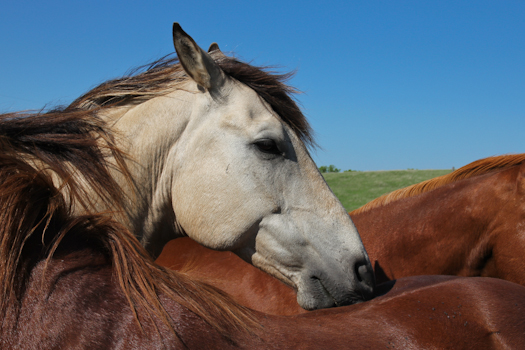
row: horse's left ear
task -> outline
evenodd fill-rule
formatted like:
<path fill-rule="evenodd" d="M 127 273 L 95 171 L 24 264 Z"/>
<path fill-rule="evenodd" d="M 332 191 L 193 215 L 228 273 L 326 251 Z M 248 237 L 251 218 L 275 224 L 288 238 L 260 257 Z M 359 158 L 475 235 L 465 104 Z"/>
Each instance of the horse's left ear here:
<path fill-rule="evenodd" d="M 223 84 L 225 77 L 221 69 L 215 62 L 210 55 L 201 49 L 195 42 L 181 27 L 178 23 L 173 23 L 173 38 L 174 44 L 179 60 L 187 74 L 198 84 L 207 90 L 212 90 L 218 88 Z"/>

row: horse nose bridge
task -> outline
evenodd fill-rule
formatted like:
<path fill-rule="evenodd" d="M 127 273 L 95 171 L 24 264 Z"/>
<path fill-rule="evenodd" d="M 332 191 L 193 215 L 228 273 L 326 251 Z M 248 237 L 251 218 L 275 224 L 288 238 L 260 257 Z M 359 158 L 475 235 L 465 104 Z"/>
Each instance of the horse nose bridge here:
<path fill-rule="evenodd" d="M 363 264 L 368 261 L 368 256 L 358 232 L 355 226 L 347 213 L 343 211 L 343 215 L 335 215 L 338 213 L 311 213 L 294 218 L 296 223 L 300 223 L 297 228 L 304 240 L 312 249 L 316 251 L 316 255 L 328 261 L 333 260 L 336 265 L 342 265 L 349 266 L 353 264 L 353 260 L 363 261 Z"/>
<path fill-rule="evenodd" d="M 323 260 L 321 264 L 327 275 L 331 275 L 332 278 L 344 281 L 349 284 L 349 288 L 363 296 L 364 300 L 371 298 L 375 285 L 375 278 L 372 266 L 367 253 L 364 247 L 356 229 L 352 224 L 353 229 L 348 233 L 339 235 L 335 237 L 324 237 L 323 242 L 317 242 L 322 246 L 317 248 L 319 258 Z"/>
<path fill-rule="evenodd" d="M 319 235 L 312 237 L 309 241 L 313 254 L 309 255 L 309 261 L 311 258 L 311 263 L 315 264 L 322 269 L 324 273 L 338 275 L 340 279 L 351 280 L 355 280 L 364 279 L 361 277 L 357 277 L 356 274 L 360 267 L 364 265 L 367 269 L 371 269 L 371 265 L 368 256 L 356 231 L 346 232 L 339 231 L 338 234 Z"/>

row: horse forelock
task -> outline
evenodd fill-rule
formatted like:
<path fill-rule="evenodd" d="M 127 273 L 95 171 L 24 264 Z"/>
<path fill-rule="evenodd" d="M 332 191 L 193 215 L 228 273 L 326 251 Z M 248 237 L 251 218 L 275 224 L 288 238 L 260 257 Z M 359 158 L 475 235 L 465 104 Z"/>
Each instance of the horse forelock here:
<path fill-rule="evenodd" d="M 505 155 L 489 157 L 472 162 L 448 174 L 431 179 L 388 193 L 373 200 L 359 208 L 351 212 L 350 215 L 356 215 L 386 205 L 395 201 L 425 193 L 454 182 L 486 174 L 514 166 L 525 162 L 525 154 L 512 154 L 510 155 Z"/>
<path fill-rule="evenodd" d="M 114 107 L 134 106 L 155 97 L 165 95 L 182 87 L 190 78 L 186 73 L 176 57 L 168 55 L 150 64 L 142 66 L 131 71 L 124 77 L 105 82 L 96 87 L 74 101 L 68 108 L 95 109 L 103 110 Z M 279 74 L 272 71 L 272 67 L 257 67 L 222 54 L 212 56 L 226 75 L 246 85 L 252 89 L 268 103 L 281 119 L 287 125 L 294 131 L 303 142 L 309 146 L 315 146 L 312 129 L 294 98 L 298 91 L 285 83 L 292 77 L 294 73 Z"/>

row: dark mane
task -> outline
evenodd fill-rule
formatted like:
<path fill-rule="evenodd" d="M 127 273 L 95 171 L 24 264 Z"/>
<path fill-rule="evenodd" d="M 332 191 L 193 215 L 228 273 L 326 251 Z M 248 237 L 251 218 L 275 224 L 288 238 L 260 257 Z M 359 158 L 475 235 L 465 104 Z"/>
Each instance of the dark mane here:
<path fill-rule="evenodd" d="M 119 163 L 123 156 L 114 145 L 112 136 L 103 123 L 95 114 L 78 109 L 31 115 L 13 114 L 0 115 L 0 224 L 0 316 L 2 329 L 7 315 L 16 320 L 23 292 L 33 267 L 41 260 L 52 261 L 55 253 L 66 251 L 72 246 L 88 246 L 105 256 L 113 269 L 114 277 L 135 314 L 137 320 L 149 320 L 153 315 L 162 320 L 176 332 L 175 328 L 160 301 L 159 294 L 175 300 L 199 316 L 226 336 L 232 328 L 248 330 L 255 325 L 249 312 L 212 287 L 192 281 L 182 275 L 167 271 L 155 264 L 131 232 L 113 220 L 111 213 L 93 213 L 80 216 L 74 215 L 72 203 L 86 204 L 82 182 L 86 181 L 108 201 L 118 203 L 122 200 L 118 186 L 110 175 L 109 168 L 121 165 L 121 172 L 126 173 L 124 165 Z M 105 160 L 110 156 L 117 158 L 117 164 L 111 164 Z M 62 186 L 58 189 L 53 180 L 57 176 Z M 142 310 L 146 315 L 141 317 L 137 310 Z"/>
<path fill-rule="evenodd" d="M 163 95 L 173 91 L 190 78 L 185 73 L 177 58 L 173 58 L 168 55 L 153 63 L 143 66 L 131 71 L 128 75 L 118 79 L 110 80 L 96 87 L 74 101 L 67 109 L 102 109 L 117 106 L 128 106 L 141 103 L 154 97 Z M 251 88 L 268 103 L 284 122 L 292 128 L 304 143 L 311 146 L 315 146 L 311 128 L 293 97 L 298 91 L 285 83 L 294 75 L 292 73 L 278 75 L 267 67 L 257 67 L 223 55 L 212 55 L 217 63 L 226 74 Z"/>
<path fill-rule="evenodd" d="M 427 192 L 450 183 L 500 170 L 523 163 L 525 160 L 525 154 L 516 154 L 514 155 L 505 155 L 490 157 L 478 160 L 468 164 L 460 168 L 449 174 L 444 175 L 388 193 L 375 199 L 350 213 L 352 216 L 387 204 L 404 198 L 411 197 Z"/>
<path fill-rule="evenodd" d="M 70 109 L 67 111 L 55 110 L 45 113 L 12 113 L 0 115 L 0 142 L 2 146 L 3 156 L 24 161 L 36 169 L 49 171 L 57 176 L 62 181 L 66 191 L 70 194 L 71 204 L 79 205 L 85 210 L 89 212 L 94 205 L 89 200 L 86 186 L 79 185 L 84 181 L 105 203 L 110 208 L 121 209 L 123 199 L 117 183 L 110 174 L 110 169 L 116 168 L 127 177 L 130 177 L 124 161 L 124 156 L 117 148 L 112 134 L 101 119 L 92 111 L 86 111 L 78 109 Z M 111 165 L 107 160 L 110 156 L 116 161 Z M 78 178 L 74 181 L 70 180 L 74 177 Z"/>

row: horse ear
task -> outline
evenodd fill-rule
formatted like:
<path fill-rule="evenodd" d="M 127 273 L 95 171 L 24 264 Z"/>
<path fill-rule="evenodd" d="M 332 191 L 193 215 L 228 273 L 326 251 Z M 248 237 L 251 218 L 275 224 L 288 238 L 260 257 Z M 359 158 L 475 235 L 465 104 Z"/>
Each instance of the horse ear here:
<path fill-rule="evenodd" d="M 217 43 L 212 43 L 209 48 L 208 51 L 209 54 L 212 58 L 217 59 L 221 59 L 226 58 L 226 57 L 222 51 L 220 49 Z"/>
<path fill-rule="evenodd" d="M 220 58 L 224 58 L 226 57 L 220 49 L 217 43 L 212 43 L 209 48 L 207 52 L 211 55 L 210 56 L 216 59 Z"/>
<path fill-rule="evenodd" d="M 208 53 L 211 53 L 213 51 L 220 51 L 220 49 L 217 43 L 216 44 L 215 42 L 211 44 L 208 50 Z"/>
<path fill-rule="evenodd" d="M 173 23 L 173 38 L 174 44 L 179 60 L 187 74 L 198 84 L 207 90 L 211 90 L 220 87 L 224 81 L 224 74 L 220 68 L 211 57 L 211 56 L 202 50 L 195 42 L 181 27 L 178 23 Z"/>

